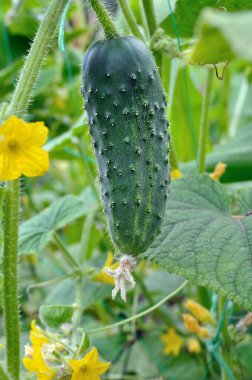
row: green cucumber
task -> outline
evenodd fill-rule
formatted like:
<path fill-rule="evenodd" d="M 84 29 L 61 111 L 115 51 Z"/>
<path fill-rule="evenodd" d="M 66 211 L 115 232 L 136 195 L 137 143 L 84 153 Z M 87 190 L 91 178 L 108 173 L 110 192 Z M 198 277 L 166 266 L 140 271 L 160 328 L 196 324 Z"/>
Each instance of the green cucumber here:
<path fill-rule="evenodd" d="M 99 41 L 90 46 L 84 57 L 82 69 L 83 86 L 82 91 L 88 116 L 91 134 L 99 169 L 99 176 L 102 188 L 102 194 L 110 232 L 115 245 L 121 252 L 136 255 L 146 250 L 160 231 L 160 227 L 165 211 L 165 207 L 170 179 L 168 157 L 169 134 L 168 129 L 169 124 L 166 118 L 166 100 L 157 67 L 150 51 L 146 45 L 138 39 L 131 37 L 118 37 Z"/>

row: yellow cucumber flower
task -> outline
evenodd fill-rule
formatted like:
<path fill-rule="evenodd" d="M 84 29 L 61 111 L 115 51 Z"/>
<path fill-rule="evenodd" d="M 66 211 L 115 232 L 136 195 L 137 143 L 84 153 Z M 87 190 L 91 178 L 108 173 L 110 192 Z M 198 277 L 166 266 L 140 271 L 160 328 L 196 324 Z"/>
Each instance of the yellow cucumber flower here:
<path fill-rule="evenodd" d="M 187 347 L 189 352 L 191 353 L 195 353 L 197 354 L 201 352 L 201 348 L 199 340 L 195 338 L 190 338 L 188 341 Z"/>
<path fill-rule="evenodd" d="M 178 356 L 183 345 L 183 339 L 178 335 L 173 327 L 171 327 L 165 335 L 164 333 L 161 337 L 161 341 L 162 340 L 164 344 L 164 348 L 163 353 L 166 355 L 172 354 L 174 356 Z"/>
<path fill-rule="evenodd" d="M 73 359 L 69 360 L 69 364 L 71 367 L 73 371 L 72 375 L 71 380 L 100 380 L 101 378 L 100 376 L 108 370 L 110 366 L 110 363 L 100 362 L 98 360 L 98 353 L 96 348 L 95 347 L 90 351 L 80 360 Z"/>
<path fill-rule="evenodd" d="M 224 173 L 225 173 L 227 165 L 221 162 L 219 162 L 216 166 L 213 172 L 209 174 L 210 178 L 214 180 L 219 180 Z"/>
<path fill-rule="evenodd" d="M 185 306 L 200 322 L 205 323 L 207 323 L 214 324 L 215 322 L 209 310 L 205 308 L 201 305 L 198 303 L 190 299 L 189 299 L 185 302 Z"/>
<path fill-rule="evenodd" d="M 200 325 L 197 319 L 191 315 L 189 314 L 183 314 L 183 318 L 185 326 L 190 332 L 192 332 L 196 333 L 199 337 L 203 338 L 207 338 L 209 335 L 209 331 L 205 328 L 200 326 Z"/>
<path fill-rule="evenodd" d="M 23 360 L 23 364 L 24 366 L 29 372 L 38 374 L 37 375 L 37 380 L 52 380 L 56 375 L 56 371 L 53 369 L 47 366 L 43 358 L 41 348 L 40 346 L 34 346 L 33 348 L 33 352 L 32 357 L 25 357 Z"/>
<path fill-rule="evenodd" d="M 15 116 L 12 116 L 0 126 L 0 181 L 7 181 L 17 179 L 23 174 L 28 177 L 42 176 L 49 168 L 49 158 L 48 153 L 41 148 L 46 142 L 48 131 L 43 122 L 27 123 Z"/>
<path fill-rule="evenodd" d="M 105 272 L 105 268 L 107 267 L 112 270 L 117 269 L 119 265 L 119 263 L 116 263 L 112 264 L 113 260 L 113 254 L 110 252 L 109 251 L 106 262 L 104 264 L 99 273 L 95 274 L 92 278 L 93 281 L 96 281 L 112 285 L 114 285 L 114 279 Z"/>
<path fill-rule="evenodd" d="M 33 346 L 37 346 L 40 347 L 45 343 L 49 343 L 49 339 L 43 335 L 39 328 L 36 324 L 34 320 L 31 323 L 30 340 Z"/>

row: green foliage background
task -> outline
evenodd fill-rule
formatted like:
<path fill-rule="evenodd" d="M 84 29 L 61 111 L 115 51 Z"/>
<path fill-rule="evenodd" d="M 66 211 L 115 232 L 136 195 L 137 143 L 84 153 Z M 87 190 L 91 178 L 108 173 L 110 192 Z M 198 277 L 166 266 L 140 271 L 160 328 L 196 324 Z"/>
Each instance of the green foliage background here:
<path fill-rule="evenodd" d="M 250 330 L 241 333 L 235 329 L 236 322 L 252 308 L 252 216 L 233 220 L 234 215 L 244 216 L 252 207 L 252 110 L 251 67 L 252 1 L 179 0 L 170 2 L 172 13 L 168 1 L 154 0 L 159 25 L 171 39 L 166 52 L 158 53 L 161 57 L 160 71 L 169 102 L 167 111 L 170 122 L 172 140 L 184 179 L 173 181 L 167 207 L 167 215 L 161 235 L 142 256 L 150 261 L 140 261 L 136 271 L 137 288 L 128 292 L 128 303 L 124 305 L 120 299 L 111 301 L 112 286 L 91 280 L 93 275 L 99 271 L 113 246 L 108 235 L 105 217 L 100 200 L 96 163 L 88 130 L 87 119 L 80 93 L 82 57 L 86 49 L 97 37 L 97 25 L 81 0 L 75 0 L 68 13 L 65 28 L 65 52 L 59 51 L 57 37 L 36 84 L 27 120 L 32 121 L 43 120 L 50 130 L 50 137 L 46 146 L 51 158 L 50 172 L 40 179 L 23 178 L 22 203 L 23 208 L 20 232 L 20 250 L 22 342 L 27 344 L 30 321 L 38 318 L 50 328 L 59 328 L 60 323 L 70 320 L 76 304 L 76 279 L 82 276 L 82 289 L 80 300 L 82 330 L 88 331 L 126 318 L 151 306 L 174 290 L 187 278 L 190 284 L 180 294 L 148 316 L 108 333 L 90 335 L 92 343 L 97 346 L 103 358 L 112 362 L 112 369 L 106 378 L 135 379 L 158 378 L 181 380 L 221 379 L 221 368 L 215 359 L 208 370 L 211 353 L 203 343 L 200 355 L 189 353 L 185 345 L 178 357 L 163 355 L 163 347 L 160 336 L 173 325 L 186 341 L 190 335 L 182 325 L 183 302 L 188 297 L 196 299 L 206 307 L 212 307 L 217 320 L 219 316 L 218 308 L 214 309 L 215 291 L 233 301 L 229 322 L 231 340 L 228 347 L 222 343 L 233 359 L 230 366 L 237 379 L 248 380 L 252 377 L 251 359 L 252 345 Z M 8 0 L 2 0 L 0 6 L 0 103 L 10 100 L 26 53 L 49 1 L 18 0 L 14 5 Z M 200 177 L 197 173 L 198 143 L 202 101 L 207 69 L 216 63 L 220 77 L 226 61 L 223 81 L 214 78 L 210 109 L 209 135 L 207 145 L 206 170 L 210 172 L 220 160 L 228 165 L 220 183 L 214 182 L 206 174 Z M 140 0 L 130 0 L 130 4 L 146 42 L 149 38 Z M 130 34 L 127 24 L 115 0 L 110 4 L 118 27 L 123 34 Z M 65 254 L 60 242 L 66 244 L 73 260 Z M 68 309 L 52 309 L 56 305 L 66 305 Z M 51 321 L 51 310 L 58 316 Z M 178 48 L 177 35 L 180 39 L 181 53 Z M 3 321 L 1 317 L 0 329 L 3 334 Z M 73 261 L 82 263 L 77 269 Z M 0 306 L 2 281 L 0 276 Z"/>

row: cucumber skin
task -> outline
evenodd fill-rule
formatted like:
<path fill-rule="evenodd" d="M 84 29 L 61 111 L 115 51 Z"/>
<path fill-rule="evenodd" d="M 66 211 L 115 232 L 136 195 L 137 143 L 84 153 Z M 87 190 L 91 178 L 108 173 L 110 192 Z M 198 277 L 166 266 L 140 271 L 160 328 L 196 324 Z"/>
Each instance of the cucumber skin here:
<path fill-rule="evenodd" d="M 143 42 L 134 37 L 119 37 L 112 39 L 99 41 L 91 45 L 84 56 L 82 68 L 82 75 L 83 83 L 82 92 L 89 121 L 90 130 L 97 160 L 104 204 L 110 232 L 115 245 L 121 252 L 136 255 L 146 250 L 160 231 L 160 226 L 164 215 L 170 177 L 168 158 L 169 135 L 168 130 L 169 124 L 166 118 L 166 100 L 158 70 L 150 50 Z"/>

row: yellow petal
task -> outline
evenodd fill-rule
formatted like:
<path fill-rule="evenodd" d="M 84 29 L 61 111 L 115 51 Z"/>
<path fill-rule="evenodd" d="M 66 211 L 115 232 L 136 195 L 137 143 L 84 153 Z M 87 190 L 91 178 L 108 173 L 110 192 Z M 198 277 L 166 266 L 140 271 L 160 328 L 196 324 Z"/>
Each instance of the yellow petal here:
<path fill-rule="evenodd" d="M 49 339 L 43 335 L 43 334 L 36 325 L 35 321 L 33 320 L 31 323 L 30 339 L 31 343 L 35 346 L 42 346 L 42 344 L 50 342 L 49 341 Z"/>
<path fill-rule="evenodd" d="M 171 327 L 165 335 L 164 333 L 161 337 L 161 341 L 162 340 L 164 344 L 164 348 L 163 353 L 166 355 L 172 354 L 174 356 L 178 356 L 183 345 L 183 339 L 177 333 L 173 327 Z"/>
<path fill-rule="evenodd" d="M 225 173 L 227 165 L 221 162 L 217 164 L 213 172 L 209 174 L 210 178 L 212 178 L 214 180 L 219 180 L 224 173 Z"/>
<path fill-rule="evenodd" d="M 104 265 L 106 267 L 108 267 L 112 264 L 113 260 L 113 256 L 112 252 L 109 252 L 107 258 L 107 259 Z"/>
<path fill-rule="evenodd" d="M 98 352 L 95 346 L 94 348 L 93 346 L 92 350 L 91 350 L 86 354 L 82 360 L 82 361 L 83 364 L 87 364 L 91 365 L 97 362 L 98 360 Z"/>
<path fill-rule="evenodd" d="M 119 263 L 112 264 L 113 260 L 113 254 L 110 252 L 109 252 L 105 263 L 101 269 L 99 273 L 95 274 L 92 278 L 93 281 L 96 281 L 108 284 L 110 285 L 114 285 L 114 278 L 110 276 L 105 272 L 105 268 L 107 267 L 113 270 L 113 269 L 117 269 L 119 265 Z"/>
<path fill-rule="evenodd" d="M 8 150 L 6 149 L 1 149 L 1 145 L 0 148 L 0 181 L 6 181 L 18 179 L 21 176 L 21 172 L 17 165 L 16 155 L 10 154 Z"/>
<path fill-rule="evenodd" d="M 200 325 L 197 319 L 191 315 L 189 314 L 183 314 L 183 318 L 185 326 L 190 332 L 192 332 L 196 333 L 199 337 L 203 338 L 207 338 L 209 335 L 209 331 L 205 328 L 200 326 Z"/>
<path fill-rule="evenodd" d="M 20 119 L 13 115 L 3 123 L 0 127 L 0 135 L 8 136 L 11 137 L 16 136 L 21 133 L 26 124 L 22 119 Z"/>
<path fill-rule="evenodd" d="M 49 167 L 49 156 L 47 152 L 40 148 L 35 147 L 31 147 L 28 151 L 23 151 L 25 150 L 20 151 L 18 155 L 18 167 L 19 169 L 25 176 L 30 177 L 40 176 L 44 174 L 48 171 Z"/>
<path fill-rule="evenodd" d="M 209 323 L 214 324 L 215 322 L 209 310 L 204 307 L 198 303 L 190 299 L 189 299 L 185 302 L 185 306 L 200 322 L 205 323 Z"/>
<path fill-rule="evenodd" d="M 100 380 L 100 376 L 96 375 L 93 375 L 95 374 L 88 372 L 90 373 L 78 372 L 79 373 L 75 372 L 72 375 L 71 380 Z"/>
<path fill-rule="evenodd" d="M 26 369 L 30 372 L 36 372 L 37 370 L 37 366 L 33 359 L 32 358 L 28 358 L 26 357 L 24 358 L 23 359 L 23 364 Z"/>
<path fill-rule="evenodd" d="M 173 169 L 171 172 L 171 178 L 174 179 L 172 180 L 177 179 L 182 177 L 182 174 L 180 170 L 178 169 Z"/>
<path fill-rule="evenodd" d="M 45 125 L 44 122 L 34 122 L 36 123 L 32 123 L 26 124 L 27 128 L 27 133 L 24 140 L 33 146 L 42 147 L 46 143 L 48 135 L 48 129 Z"/>
<path fill-rule="evenodd" d="M 110 363 L 100 362 L 98 360 L 98 352 L 96 348 L 95 347 L 85 355 L 81 360 L 77 360 L 73 359 L 69 360 L 69 364 L 70 366 L 73 370 L 73 372 L 71 380 L 100 380 L 100 375 L 107 371 L 110 366 Z"/>
<path fill-rule="evenodd" d="M 35 373 L 37 373 L 37 379 L 42 380 L 50 380 L 54 378 L 56 374 L 55 370 L 47 366 L 45 362 L 44 361 L 41 350 L 41 347 L 37 346 L 33 346 L 33 356 L 34 357 L 30 358 L 25 357 L 23 360 L 23 364 L 26 369 L 30 372 Z"/>
<path fill-rule="evenodd" d="M 111 364 L 110 362 L 98 362 L 93 366 L 95 367 L 93 367 L 96 372 L 100 375 L 104 373 L 110 368 Z"/>
<path fill-rule="evenodd" d="M 49 161 L 48 154 L 40 148 L 46 141 L 48 131 L 43 122 L 33 123 L 26 123 L 21 119 L 19 119 L 15 116 L 11 116 L 0 128 L 0 181 L 6 181 L 19 178 L 23 174 L 33 177 L 34 176 L 38 176 L 43 174 L 49 169 Z"/>
<path fill-rule="evenodd" d="M 188 341 L 187 348 L 188 346 L 188 351 L 192 353 L 199 353 L 201 352 L 201 348 L 200 343 L 198 340 L 199 339 L 194 338 L 190 338 Z"/>

